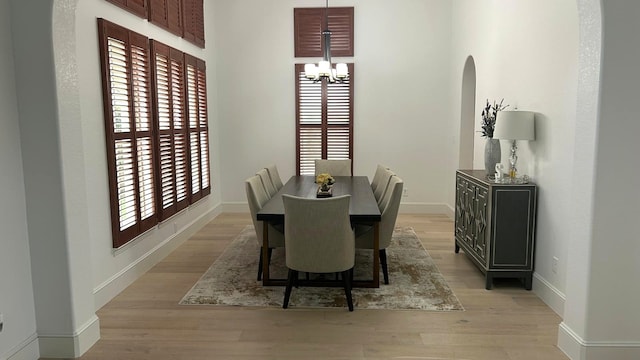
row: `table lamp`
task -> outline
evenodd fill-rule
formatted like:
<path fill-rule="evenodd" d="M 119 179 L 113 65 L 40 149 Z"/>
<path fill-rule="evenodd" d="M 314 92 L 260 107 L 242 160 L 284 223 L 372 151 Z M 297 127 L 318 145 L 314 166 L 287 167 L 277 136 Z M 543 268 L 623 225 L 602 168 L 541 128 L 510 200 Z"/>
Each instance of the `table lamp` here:
<path fill-rule="evenodd" d="M 517 171 L 516 164 L 518 158 L 516 154 L 517 149 L 516 140 L 535 140 L 534 121 L 534 113 L 527 111 L 499 111 L 497 115 L 495 128 L 493 136 L 494 138 L 512 141 L 511 148 L 511 153 L 509 159 L 510 166 L 509 171 L 509 177 L 514 180 L 517 176 Z"/>

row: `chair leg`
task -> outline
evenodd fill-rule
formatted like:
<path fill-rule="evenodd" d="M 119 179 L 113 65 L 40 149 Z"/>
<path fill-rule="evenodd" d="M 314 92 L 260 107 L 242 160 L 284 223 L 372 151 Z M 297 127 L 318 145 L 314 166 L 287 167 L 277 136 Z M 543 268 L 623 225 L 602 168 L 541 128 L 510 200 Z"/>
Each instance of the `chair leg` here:
<path fill-rule="evenodd" d="M 262 279 L 262 271 L 263 263 L 262 250 L 262 246 L 259 251 L 259 263 L 258 268 L 257 281 L 261 281 Z"/>
<path fill-rule="evenodd" d="M 351 273 L 352 269 L 341 272 L 343 280 L 345 293 L 347 301 L 349 311 L 353 311 L 354 310 L 351 291 Z"/>
<path fill-rule="evenodd" d="M 385 284 L 389 284 L 389 280 L 387 262 L 386 249 L 380 249 L 379 252 L 380 261 L 383 273 L 384 282 Z"/>
<path fill-rule="evenodd" d="M 285 291 L 285 295 L 283 303 L 283 309 L 287 309 L 293 284 L 298 275 L 298 272 L 294 270 L 290 269 L 289 268 L 287 283 Z"/>

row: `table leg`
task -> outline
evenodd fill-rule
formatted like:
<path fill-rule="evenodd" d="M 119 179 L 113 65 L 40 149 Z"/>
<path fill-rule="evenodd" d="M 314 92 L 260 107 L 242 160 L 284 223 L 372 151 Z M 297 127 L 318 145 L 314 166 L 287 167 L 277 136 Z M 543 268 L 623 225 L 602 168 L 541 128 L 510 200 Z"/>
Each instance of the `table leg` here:
<path fill-rule="evenodd" d="M 262 258 L 262 264 L 263 268 L 262 275 L 263 286 L 270 285 L 269 266 L 269 257 L 268 253 L 269 249 L 268 228 L 268 222 L 263 220 L 263 235 Z"/>
<path fill-rule="evenodd" d="M 380 258 L 379 255 L 379 222 L 374 222 L 374 238 L 373 261 L 373 286 L 377 288 L 379 287 Z"/>

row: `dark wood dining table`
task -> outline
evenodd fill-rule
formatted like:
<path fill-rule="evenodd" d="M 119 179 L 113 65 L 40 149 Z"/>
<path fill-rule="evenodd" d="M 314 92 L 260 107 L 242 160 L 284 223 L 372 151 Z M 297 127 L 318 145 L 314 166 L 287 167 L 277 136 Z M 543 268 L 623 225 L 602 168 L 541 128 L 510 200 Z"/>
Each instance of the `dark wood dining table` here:
<path fill-rule="evenodd" d="M 379 253 L 379 224 L 381 220 L 381 214 L 367 176 L 334 176 L 335 181 L 332 191 L 333 196 L 351 195 L 349 213 L 352 224 L 367 224 L 374 226 L 373 262 L 372 279 L 368 280 L 354 279 L 352 286 L 357 287 L 379 287 L 379 268 L 380 264 Z M 263 279 L 263 286 L 279 286 L 286 285 L 286 279 L 273 279 L 269 277 L 268 230 L 268 224 L 284 224 L 284 207 L 282 195 L 286 194 L 308 198 L 316 198 L 317 185 L 314 176 L 302 176 L 292 176 L 287 182 L 257 213 L 257 220 L 263 222 L 263 245 L 262 249 Z M 333 284 L 315 282 L 315 284 L 324 286 Z M 341 286 L 339 282 L 336 286 Z"/>

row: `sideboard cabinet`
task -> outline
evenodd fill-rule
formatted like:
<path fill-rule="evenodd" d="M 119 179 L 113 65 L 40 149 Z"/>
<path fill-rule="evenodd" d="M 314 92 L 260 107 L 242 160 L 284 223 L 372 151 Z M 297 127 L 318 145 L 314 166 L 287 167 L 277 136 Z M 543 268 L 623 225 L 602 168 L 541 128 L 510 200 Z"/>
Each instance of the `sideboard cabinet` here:
<path fill-rule="evenodd" d="M 531 290 L 534 262 L 537 188 L 535 184 L 499 184 L 488 180 L 484 170 L 457 170 L 456 175 L 455 216 L 455 253 L 462 249 L 474 263 L 485 275 L 486 289 L 492 288 L 494 278 L 522 278 L 526 290 Z"/>

